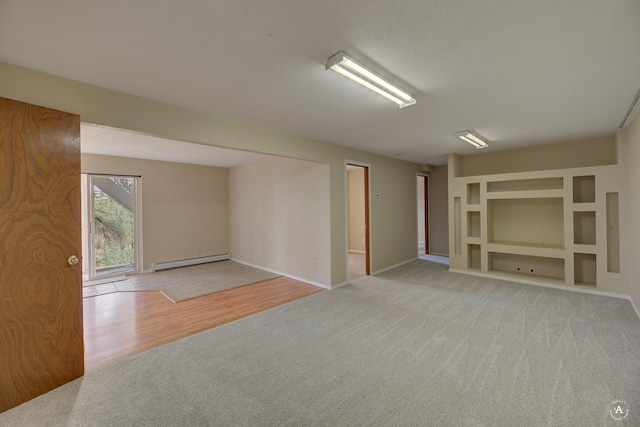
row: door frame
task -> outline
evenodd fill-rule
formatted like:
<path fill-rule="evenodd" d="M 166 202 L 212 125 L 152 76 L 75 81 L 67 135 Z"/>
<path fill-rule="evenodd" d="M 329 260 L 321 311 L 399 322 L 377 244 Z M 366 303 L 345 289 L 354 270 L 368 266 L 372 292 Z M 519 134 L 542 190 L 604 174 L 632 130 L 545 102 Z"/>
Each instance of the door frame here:
<path fill-rule="evenodd" d="M 423 193 L 424 201 L 424 232 L 425 250 L 425 254 L 430 254 L 430 225 L 429 202 L 429 190 L 430 178 L 428 174 L 418 174 L 418 178 L 423 178 L 424 195 Z"/>
<path fill-rule="evenodd" d="M 370 186 L 371 164 L 349 160 L 345 160 L 344 168 L 345 212 L 345 247 L 346 273 L 347 281 L 349 274 L 348 270 L 349 264 L 349 220 L 348 197 L 348 166 L 363 167 L 364 177 L 364 204 L 365 242 L 365 275 L 371 275 L 371 238 L 370 203 Z"/>
<path fill-rule="evenodd" d="M 95 250 L 93 238 L 95 231 L 95 225 L 93 219 L 93 194 L 92 177 L 113 177 L 134 178 L 134 190 L 133 194 L 134 204 L 134 269 L 125 273 L 139 273 L 143 271 L 142 220 L 142 204 L 141 195 L 142 179 L 141 175 L 125 174 L 114 174 L 84 172 L 81 174 L 86 175 L 86 216 L 85 220 L 87 221 L 86 236 L 83 236 L 83 250 L 87 254 L 88 260 L 87 272 L 89 281 L 105 278 L 124 275 L 124 272 L 96 275 L 95 270 Z"/>

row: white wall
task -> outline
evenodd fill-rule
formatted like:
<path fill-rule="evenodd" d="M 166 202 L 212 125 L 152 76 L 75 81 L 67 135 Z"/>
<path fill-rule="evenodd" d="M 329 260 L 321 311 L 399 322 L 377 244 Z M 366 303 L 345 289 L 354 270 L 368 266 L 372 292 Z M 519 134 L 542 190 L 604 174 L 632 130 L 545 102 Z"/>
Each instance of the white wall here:
<path fill-rule="evenodd" d="M 274 157 L 229 169 L 230 211 L 230 243 L 232 259 L 326 287 L 331 286 L 331 262 L 329 188 L 329 164 Z"/>
<path fill-rule="evenodd" d="M 640 310 L 640 261 L 640 219 L 640 114 L 636 114 L 635 118 L 632 122 L 626 129 L 627 144 L 628 178 L 628 212 L 629 250 L 630 270 L 629 275 L 631 295 L 637 309 Z"/>

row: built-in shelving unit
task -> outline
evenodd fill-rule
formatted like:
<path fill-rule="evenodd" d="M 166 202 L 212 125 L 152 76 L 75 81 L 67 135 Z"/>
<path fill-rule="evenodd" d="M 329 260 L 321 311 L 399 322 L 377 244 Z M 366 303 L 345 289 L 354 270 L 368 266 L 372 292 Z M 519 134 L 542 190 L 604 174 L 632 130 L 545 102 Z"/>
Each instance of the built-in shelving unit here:
<path fill-rule="evenodd" d="M 518 279 L 526 282 L 567 286 L 616 292 L 619 283 L 620 261 L 620 183 L 624 182 L 622 169 L 616 164 L 594 165 L 551 170 L 533 170 L 472 176 L 461 170 L 465 164 L 461 156 L 449 155 L 449 190 L 454 222 L 450 233 L 452 252 L 450 258 L 451 270 L 500 278 Z M 474 170 L 487 167 L 475 164 Z"/>

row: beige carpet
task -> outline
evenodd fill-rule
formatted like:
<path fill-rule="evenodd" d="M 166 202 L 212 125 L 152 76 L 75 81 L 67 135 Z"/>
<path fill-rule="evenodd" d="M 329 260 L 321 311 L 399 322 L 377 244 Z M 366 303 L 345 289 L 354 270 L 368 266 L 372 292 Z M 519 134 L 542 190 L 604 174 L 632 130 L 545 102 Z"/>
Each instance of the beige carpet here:
<path fill-rule="evenodd" d="M 180 302 L 216 292 L 247 285 L 279 277 L 279 275 L 228 260 L 156 272 L 130 276 L 129 280 L 134 284 L 138 290 L 159 290 L 174 302 Z"/>
<path fill-rule="evenodd" d="M 321 292 L 87 371 L 86 376 L 0 415 L 0 426 L 22 427 L 83 426 L 363 426 L 524 426 L 640 426 L 640 323 L 628 300 L 558 290 L 450 273 L 444 265 L 418 260 L 376 277 L 362 276 L 340 289 Z M 616 421 L 609 413 L 613 400 L 627 401 L 631 412 L 624 421 Z"/>

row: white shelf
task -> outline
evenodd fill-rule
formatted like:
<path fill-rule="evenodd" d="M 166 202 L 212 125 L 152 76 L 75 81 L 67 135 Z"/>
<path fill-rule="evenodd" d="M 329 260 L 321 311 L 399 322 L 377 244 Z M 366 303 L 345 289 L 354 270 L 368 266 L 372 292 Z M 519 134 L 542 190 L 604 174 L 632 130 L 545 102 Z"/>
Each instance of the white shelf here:
<path fill-rule="evenodd" d="M 489 252 L 493 252 L 513 254 L 532 256 L 537 256 L 555 258 L 565 258 L 565 251 L 563 246 L 550 244 L 547 245 L 522 242 L 514 242 L 494 241 L 487 243 L 486 247 Z"/>
<path fill-rule="evenodd" d="M 481 238 L 479 237 L 467 237 L 466 239 L 466 243 L 468 244 L 481 245 Z"/>
<path fill-rule="evenodd" d="M 564 181 L 562 177 L 546 177 L 544 178 L 520 179 L 514 179 L 491 181 L 487 182 L 487 192 L 520 191 L 549 190 L 560 190 L 564 188 Z"/>
<path fill-rule="evenodd" d="M 499 272 L 510 275 L 514 277 L 519 277 L 523 276 L 532 279 L 551 280 L 560 283 L 564 283 L 565 279 L 565 257 L 552 257 L 536 255 L 522 254 L 517 254 L 513 252 L 506 252 L 502 253 L 490 251 L 488 254 L 488 267 L 490 272 Z"/>
<path fill-rule="evenodd" d="M 572 248 L 572 252 L 582 253 L 589 254 L 596 254 L 597 252 L 597 246 L 594 244 L 574 244 Z"/>
<path fill-rule="evenodd" d="M 489 273 L 491 276 L 495 276 L 503 278 L 506 280 L 513 279 L 517 279 L 529 282 L 540 282 L 548 284 L 565 286 L 565 281 L 557 278 L 534 275 L 523 273 L 516 273 L 504 272 L 497 270 L 490 270 Z M 589 285 L 592 287 L 594 285 Z"/>
<path fill-rule="evenodd" d="M 486 199 L 527 199 L 550 198 L 563 198 L 565 193 L 563 189 L 557 189 L 553 190 L 539 190 L 517 191 L 506 191 L 486 193 Z"/>
<path fill-rule="evenodd" d="M 590 203 L 573 203 L 572 202 L 571 207 L 574 212 L 585 212 L 596 211 L 596 204 L 592 202 L 588 202 Z"/>

